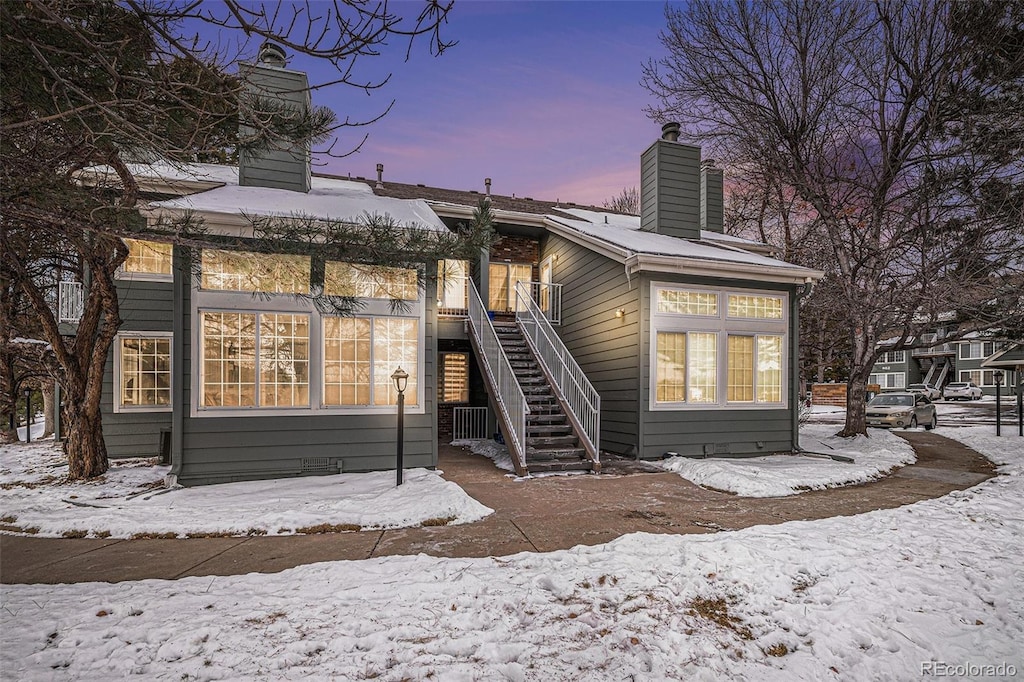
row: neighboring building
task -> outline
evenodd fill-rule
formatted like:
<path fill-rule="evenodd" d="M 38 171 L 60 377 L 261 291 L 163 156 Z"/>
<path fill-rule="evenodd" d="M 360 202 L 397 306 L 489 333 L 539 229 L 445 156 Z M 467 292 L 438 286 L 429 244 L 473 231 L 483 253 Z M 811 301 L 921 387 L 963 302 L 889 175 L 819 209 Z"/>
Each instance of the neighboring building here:
<path fill-rule="evenodd" d="M 929 345 L 905 350 L 889 350 L 882 353 L 873 368 L 869 383 L 877 383 L 885 390 L 901 390 L 911 383 L 928 383 L 941 388 L 951 382 L 964 382 L 973 381 L 987 395 L 994 395 L 996 388 L 992 369 L 984 367 L 984 362 L 1009 344 L 1009 341 L 973 332 L 954 340 L 943 341 L 952 337 L 955 327 L 951 324 L 936 329 L 921 336 L 921 343 Z M 1014 376 L 1011 371 L 1005 379 L 1013 385 Z"/>
<path fill-rule="evenodd" d="M 405 464 L 414 467 L 435 466 L 439 436 L 502 434 L 520 471 L 598 469 L 600 451 L 651 459 L 669 454 L 745 456 L 797 448 L 799 299 L 822 273 L 771 259 L 769 246 L 722 234 L 722 171 L 701 164 L 700 149 L 676 141 L 676 128 L 668 127 L 641 157 L 642 217 L 622 215 L 595 208 L 494 195 L 486 188 L 500 239 L 476 261 L 424 263 L 428 285 L 420 291 L 414 273 L 306 257 L 189 250 L 144 242 L 129 242 L 131 254 L 118 285 L 124 324 L 115 344 L 104 399 L 104 429 L 111 456 L 167 454 L 177 481 L 186 485 L 323 473 L 393 469 L 395 463 L 395 392 L 390 375 L 399 365 L 411 374 L 406 395 Z M 385 182 L 379 166 L 377 182 L 309 174 L 308 154 L 287 158 L 242 158 L 241 167 L 197 166 L 187 169 L 137 169 L 147 189 L 164 197 L 148 206 L 153 217 L 191 212 L 203 216 L 209 229 L 234 235 L 247 228 L 247 217 L 303 215 L 352 222 L 365 213 L 386 213 L 416 229 L 447 230 L 469 219 L 482 194 Z M 317 309 L 300 295 L 322 285 L 327 293 L 358 295 L 366 305 L 353 316 L 340 317 Z M 294 91 L 302 75 L 265 62 L 257 66 Z"/>

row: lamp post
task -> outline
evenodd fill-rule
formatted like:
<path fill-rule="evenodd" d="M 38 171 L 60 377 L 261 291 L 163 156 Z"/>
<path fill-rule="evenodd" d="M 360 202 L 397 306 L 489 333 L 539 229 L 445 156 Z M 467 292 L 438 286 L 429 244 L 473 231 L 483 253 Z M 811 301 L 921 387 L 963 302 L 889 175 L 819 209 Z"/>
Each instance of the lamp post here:
<path fill-rule="evenodd" d="M 1016 368 L 1017 384 L 1017 404 L 1018 426 L 1018 435 L 1024 438 L 1024 367 L 1018 364 Z"/>
<path fill-rule="evenodd" d="M 996 435 L 1001 436 L 1001 389 L 1004 373 L 1000 370 L 996 370 L 993 374 L 996 386 Z"/>
<path fill-rule="evenodd" d="M 398 432 L 397 445 L 396 487 L 403 484 L 404 428 L 404 391 L 406 390 L 409 374 L 399 366 L 391 376 L 398 392 L 397 406 L 398 410 L 397 430 Z"/>
<path fill-rule="evenodd" d="M 31 388 L 27 388 L 23 391 L 25 399 L 26 423 L 26 442 L 31 444 L 31 428 L 32 424 L 31 417 L 31 396 L 32 392 Z"/>

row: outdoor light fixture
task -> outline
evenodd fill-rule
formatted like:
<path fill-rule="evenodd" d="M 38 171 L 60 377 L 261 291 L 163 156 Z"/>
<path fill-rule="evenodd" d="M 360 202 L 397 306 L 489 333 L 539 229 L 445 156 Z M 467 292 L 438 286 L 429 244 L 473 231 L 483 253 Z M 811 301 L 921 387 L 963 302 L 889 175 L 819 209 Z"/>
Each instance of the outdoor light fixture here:
<path fill-rule="evenodd" d="M 620 308 L 615 311 L 615 314 L 616 318 L 622 318 L 625 316 L 626 312 L 624 308 Z"/>
<path fill-rule="evenodd" d="M 31 419 L 31 397 L 32 391 L 29 387 L 23 390 L 25 398 L 26 428 L 26 442 L 31 443 L 31 428 L 32 424 Z"/>
<path fill-rule="evenodd" d="M 398 411 L 397 429 L 398 433 L 397 438 L 396 487 L 403 484 L 404 428 L 404 392 L 407 386 L 409 374 L 399 366 L 391 376 L 398 393 L 397 405 Z"/>
<path fill-rule="evenodd" d="M 993 371 L 993 376 L 996 386 L 996 435 L 1001 436 L 1001 388 L 1004 375 L 1003 371 L 999 370 Z"/>

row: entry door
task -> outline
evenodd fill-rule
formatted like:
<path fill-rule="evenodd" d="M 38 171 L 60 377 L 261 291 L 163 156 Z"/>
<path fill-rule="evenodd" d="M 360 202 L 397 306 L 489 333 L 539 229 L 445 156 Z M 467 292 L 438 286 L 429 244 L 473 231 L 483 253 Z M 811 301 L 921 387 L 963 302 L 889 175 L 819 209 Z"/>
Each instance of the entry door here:
<path fill-rule="evenodd" d="M 539 304 L 541 309 L 547 318 L 551 320 L 551 308 L 552 300 L 550 283 L 552 283 L 553 260 L 550 256 L 542 261 L 540 268 L 540 281 Z"/>

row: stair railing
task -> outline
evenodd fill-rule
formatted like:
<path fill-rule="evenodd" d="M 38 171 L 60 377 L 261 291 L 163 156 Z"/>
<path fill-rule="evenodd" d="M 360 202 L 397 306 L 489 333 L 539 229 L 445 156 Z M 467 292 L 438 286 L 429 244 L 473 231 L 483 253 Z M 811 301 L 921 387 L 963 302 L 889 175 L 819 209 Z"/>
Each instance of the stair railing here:
<path fill-rule="evenodd" d="M 526 283 L 520 282 L 516 284 L 517 306 L 517 321 L 543 369 L 567 408 L 568 416 L 582 436 L 583 445 L 593 462 L 599 462 L 600 406 L 600 396 L 556 333 L 547 317 L 530 294 L 530 289 Z"/>
<path fill-rule="evenodd" d="M 470 280 L 468 318 L 472 335 L 479 359 L 501 420 L 506 427 L 508 441 L 507 445 L 516 466 L 517 473 L 526 474 L 526 414 L 530 411 L 525 396 L 499 340 L 474 283 Z"/>

